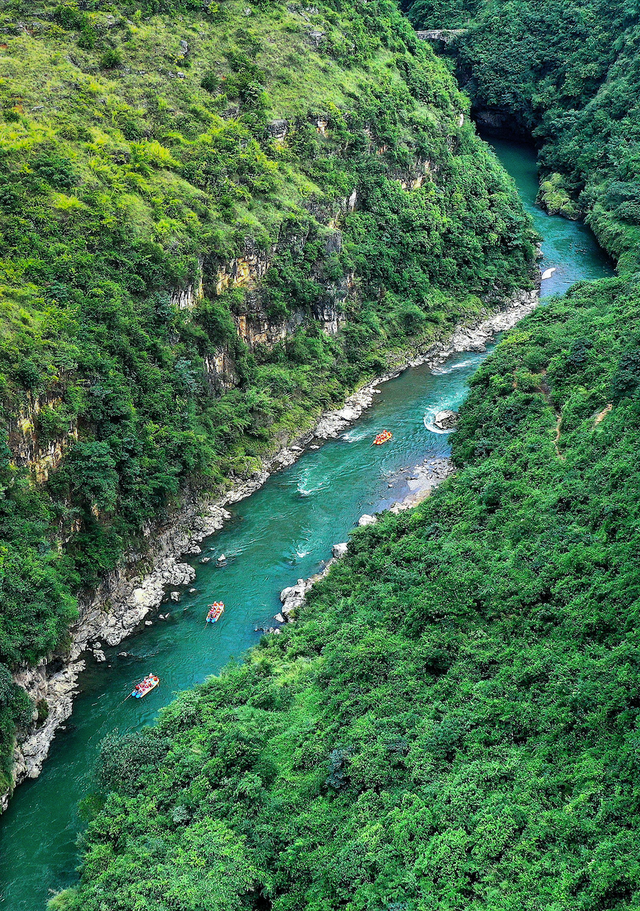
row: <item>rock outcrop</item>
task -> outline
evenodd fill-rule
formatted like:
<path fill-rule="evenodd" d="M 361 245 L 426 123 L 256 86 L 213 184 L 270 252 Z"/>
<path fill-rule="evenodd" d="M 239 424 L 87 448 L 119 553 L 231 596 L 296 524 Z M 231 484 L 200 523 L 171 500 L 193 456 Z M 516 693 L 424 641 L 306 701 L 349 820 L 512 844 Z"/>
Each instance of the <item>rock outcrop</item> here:
<path fill-rule="evenodd" d="M 194 283 L 189 284 L 186 288 L 178 289 L 174 289 L 171 293 L 170 298 L 172 304 L 181 310 L 193 310 L 204 296 L 203 281 L 203 262 L 199 259 L 197 277 Z"/>
<path fill-rule="evenodd" d="M 292 622 L 295 618 L 295 613 L 303 604 L 307 593 L 317 579 L 317 577 L 311 577 L 314 579 L 299 579 L 295 585 L 285 588 L 280 594 L 280 598 L 282 605 L 282 614 L 288 622 Z"/>
<path fill-rule="evenodd" d="M 425 40 L 437 42 L 447 45 L 454 42 L 458 38 L 463 36 L 468 33 L 468 29 L 434 29 L 430 30 L 416 30 L 416 37 L 420 40 Z"/>
<path fill-rule="evenodd" d="M 370 407 L 378 391 L 375 387 L 385 379 L 381 378 L 365 386 L 348 398 L 342 408 L 329 412 L 322 416 L 314 432 L 316 438 L 324 440 L 337 437 L 343 430 L 360 417 L 362 413 Z"/>
<path fill-rule="evenodd" d="M 439 429 L 447 432 L 455 430 L 458 422 L 458 415 L 456 411 L 444 410 L 436 413 L 433 420 L 434 425 Z"/>
<path fill-rule="evenodd" d="M 62 399 L 56 393 L 35 394 L 27 393 L 26 400 L 16 419 L 9 422 L 8 429 L 8 440 L 14 463 L 18 466 L 28 466 L 33 473 L 35 480 L 39 483 L 44 483 L 48 479 L 49 473 L 57 468 L 69 447 L 79 437 L 75 420 L 67 422 L 64 431 L 53 439 L 44 439 L 43 434 L 38 432 L 38 424 L 44 413 L 56 411 L 62 404 Z"/>
<path fill-rule="evenodd" d="M 25 668 L 14 675 L 15 682 L 25 690 L 34 703 L 33 727 L 21 735 L 15 749 L 13 773 L 16 784 L 26 779 L 38 777 L 56 731 L 71 716 L 78 675 L 85 666 L 85 661 L 76 661 L 71 662 L 55 673 L 51 673 L 43 661 L 37 668 Z M 45 715 L 42 721 L 37 720 L 41 714 Z"/>
<path fill-rule="evenodd" d="M 365 527 L 376 524 L 377 520 L 375 516 L 368 514 L 363 514 L 358 521 L 358 527 Z"/>

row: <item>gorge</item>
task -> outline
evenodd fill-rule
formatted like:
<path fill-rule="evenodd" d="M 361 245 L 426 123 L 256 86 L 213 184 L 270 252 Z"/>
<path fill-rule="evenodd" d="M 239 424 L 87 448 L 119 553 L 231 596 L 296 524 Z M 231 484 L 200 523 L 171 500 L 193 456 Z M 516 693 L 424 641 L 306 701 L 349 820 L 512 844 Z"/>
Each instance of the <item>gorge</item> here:
<path fill-rule="evenodd" d="M 428 367 L 412 368 L 381 388 L 380 402 L 336 441 L 324 444 L 318 452 L 309 452 L 295 466 L 273 476 L 264 488 L 234 508 L 231 525 L 204 543 L 210 562 L 202 565 L 198 556 L 188 560 L 197 572 L 195 581 L 184 587 L 180 604 L 168 602 L 159 609 L 169 617 L 120 646 L 107 650 L 107 664 L 92 665 L 81 677 L 82 691 L 67 729 L 59 735 L 40 779 L 22 786 L 0 822 L 0 879 L 5 907 L 14 911 L 43 907 L 50 889 L 56 891 L 72 882 L 77 858 L 75 841 L 82 824 L 77 808 L 91 788 L 93 770 L 101 740 L 116 728 L 122 735 L 150 723 L 176 692 L 201 682 L 208 674 L 219 672 L 231 658 L 238 658 L 260 638 L 254 627 L 273 624 L 280 589 L 313 572 L 331 555 L 331 544 L 345 540 L 360 515 L 388 508 L 412 490 L 411 479 L 424 458 L 434 460 L 449 455 L 449 437 L 429 433 L 425 425 L 440 408 L 457 408 L 463 400 L 466 382 L 487 354 L 470 352 L 452 356 L 432 373 Z M 537 190 L 535 155 L 527 146 L 500 142 L 495 145 L 501 161 L 514 178 L 524 204 L 543 240 L 542 267 L 555 266 L 554 278 L 543 285 L 542 297 L 565 292 L 574 282 L 610 274 L 610 266 L 586 227 L 546 215 L 534 206 Z M 142 704 L 122 701 L 135 677 L 152 669 L 161 676 L 162 686 Z M 207 602 L 220 597 L 228 607 L 223 620 L 210 631 L 203 622 Z M 394 443 L 380 452 L 371 449 L 371 438 L 387 425 L 394 430 Z M 223 569 L 216 566 L 216 557 L 223 552 L 229 560 Z M 58 800 L 63 788 L 69 800 Z"/>
<path fill-rule="evenodd" d="M 640 723 L 637 611 L 639 583 L 640 299 L 638 292 L 637 55 L 640 9 L 634 0 L 428 0 L 298 3 L 182 0 L 10 2 L 0 14 L 0 230 L 4 243 L 0 388 L 6 439 L 0 463 L 0 767 L 0 896 L 15 911 L 103 911 L 299 911 L 627 910 L 640 896 L 637 728 Z M 162 682 L 142 703 L 126 698 L 133 682 L 151 670 Z M 224 599 L 227 611 L 212 628 L 202 618 L 211 599 Z M 513 326 L 521 322 L 486 352 L 487 332 Z M 332 551 L 337 558 L 312 588 L 301 581 L 325 567 Z M 488 132 L 498 159 L 476 135 L 473 119 Z M 543 305 L 534 309 L 536 276 L 542 274 Z M 370 443 L 385 428 L 394 435 L 382 448 Z M 499 137 L 535 139 L 537 150 Z"/>

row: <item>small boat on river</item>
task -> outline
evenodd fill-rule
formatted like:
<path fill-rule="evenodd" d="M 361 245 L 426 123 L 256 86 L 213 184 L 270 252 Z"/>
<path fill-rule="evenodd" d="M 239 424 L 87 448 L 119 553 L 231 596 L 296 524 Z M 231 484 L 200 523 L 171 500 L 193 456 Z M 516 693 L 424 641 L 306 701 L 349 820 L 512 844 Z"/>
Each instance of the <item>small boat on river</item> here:
<path fill-rule="evenodd" d="M 136 698 L 142 698 L 148 694 L 152 690 L 159 685 L 160 679 L 155 675 L 151 674 L 146 677 L 140 683 L 136 684 L 131 694 L 130 695 Z"/>
<path fill-rule="evenodd" d="M 382 445 L 392 439 L 393 434 L 390 431 L 386 430 L 381 433 L 377 435 L 373 441 L 374 445 Z"/>
<path fill-rule="evenodd" d="M 221 602 L 214 602 L 210 607 L 206 620 L 207 623 L 213 623 L 217 622 L 222 615 L 224 611 L 224 604 Z"/>

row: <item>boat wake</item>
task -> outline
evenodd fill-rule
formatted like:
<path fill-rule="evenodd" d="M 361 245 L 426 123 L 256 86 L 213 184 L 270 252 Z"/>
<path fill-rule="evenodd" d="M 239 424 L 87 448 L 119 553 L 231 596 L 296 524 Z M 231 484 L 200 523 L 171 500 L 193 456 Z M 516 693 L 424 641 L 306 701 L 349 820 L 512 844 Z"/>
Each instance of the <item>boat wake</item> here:
<path fill-rule="evenodd" d="M 424 416 L 423 422 L 426 429 L 431 432 L 435 434 L 442 435 L 447 435 L 453 432 L 453 428 L 451 429 L 442 429 L 438 427 L 433 423 L 433 419 L 435 415 Z"/>
<path fill-rule="evenodd" d="M 320 492 L 327 489 L 327 484 L 321 484 L 315 487 L 306 488 L 299 485 L 297 487 L 297 492 L 300 498 L 307 498 L 311 496 L 316 493 Z"/>
<path fill-rule="evenodd" d="M 347 442 L 351 443 L 355 442 L 359 442 L 366 438 L 370 433 L 367 431 L 353 429 L 348 431 L 342 435 L 342 439 Z"/>
<path fill-rule="evenodd" d="M 447 366 L 439 367 L 435 367 L 430 370 L 433 375 L 442 376 L 450 374 L 455 371 L 475 365 L 476 361 L 472 359 L 468 359 L 459 363 Z"/>
<path fill-rule="evenodd" d="M 302 498 L 306 498 L 311 496 L 314 494 L 327 489 L 328 485 L 325 477 L 318 484 L 314 485 L 312 480 L 309 476 L 309 471 L 303 472 L 296 486 L 297 494 Z"/>

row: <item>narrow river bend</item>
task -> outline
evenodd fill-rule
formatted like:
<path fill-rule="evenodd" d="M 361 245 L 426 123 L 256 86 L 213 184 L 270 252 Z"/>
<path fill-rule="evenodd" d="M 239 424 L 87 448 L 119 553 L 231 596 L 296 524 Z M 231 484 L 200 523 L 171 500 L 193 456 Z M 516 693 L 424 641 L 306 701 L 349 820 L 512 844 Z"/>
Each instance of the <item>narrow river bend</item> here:
<path fill-rule="evenodd" d="M 170 620 L 156 623 L 137 636 L 106 652 L 107 664 L 89 666 L 80 681 L 82 689 L 67 727 L 57 735 L 40 779 L 21 785 L 0 822 L 0 907 L 5 911 L 43 911 L 50 895 L 73 882 L 78 858 L 76 839 L 83 825 L 77 806 L 90 789 L 92 769 L 101 739 L 116 728 L 122 733 L 148 724 L 177 691 L 188 688 L 220 670 L 231 658 L 238 658 L 260 638 L 254 628 L 270 624 L 279 607 L 278 591 L 315 572 L 330 555 L 332 544 L 344 541 L 362 514 L 382 510 L 406 495 L 413 467 L 427 458 L 449 455 L 448 437 L 430 432 L 426 427 L 436 410 L 458 408 L 466 395 L 467 381 L 487 354 L 458 354 L 432 373 L 426 366 L 411 369 L 382 387 L 374 407 L 338 439 L 304 455 L 296 465 L 272 477 L 260 491 L 233 508 L 233 518 L 222 531 L 203 543 L 203 555 L 213 558 L 207 565 L 198 562 L 194 593 L 185 592 L 179 604 L 170 603 Z M 522 199 L 544 240 L 542 270 L 556 266 L 556 272 L 543 285 L 543 296 L 566 291 L 575 281 L 611 275 L 610 265 L 589 230 L 582 225 L 546 215 L 534 206 L 537 184 L 534 151 L 524 146 L 495 140 L 496 153 L 515 180 Z M 142 701 L 123 700 L 134 682 L 148 672 L 159 674 L 162 685 Z M 205 625 L 206 605 L 213 600 L 224 600 L 227 610 L 216 625 Z M 384 447 L 371 447 L 372 436 L 389 427 L 395 438 Z M 228 564 L 218 568 L 215 558 L 224 552 Z"/>

